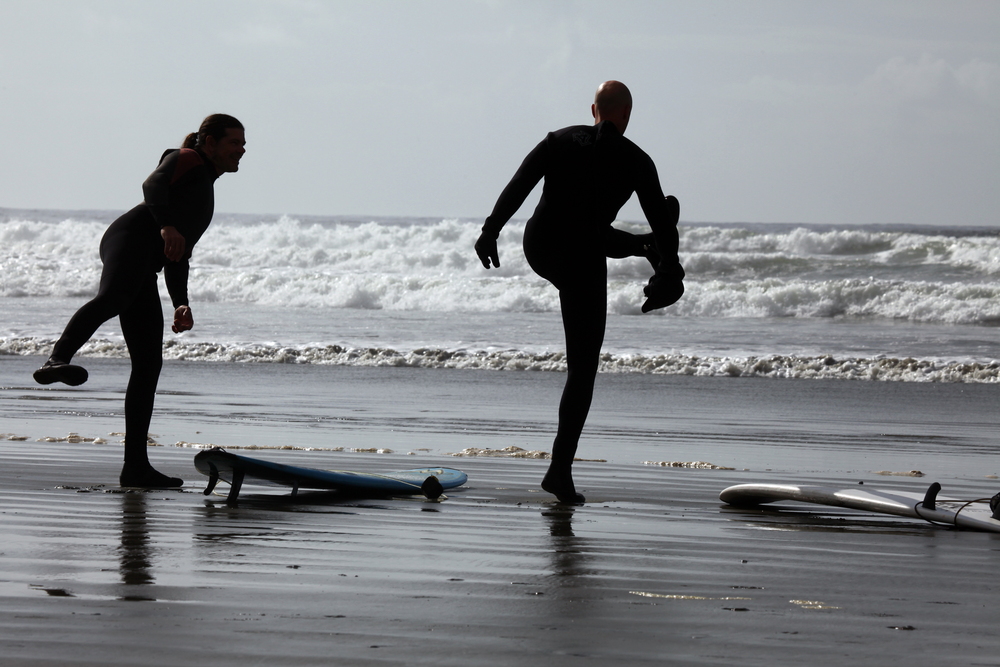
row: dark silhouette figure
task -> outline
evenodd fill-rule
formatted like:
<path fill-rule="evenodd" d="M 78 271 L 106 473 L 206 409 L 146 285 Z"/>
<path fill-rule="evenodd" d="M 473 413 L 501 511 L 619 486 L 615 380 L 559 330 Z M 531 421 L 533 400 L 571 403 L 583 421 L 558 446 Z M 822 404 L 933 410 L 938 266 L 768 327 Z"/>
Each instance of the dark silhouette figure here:
<path fill-rule="evenodd" d="M 500 266 L 496 241 L 504 224 L 514 215 L 536 184 L 544 178 L 543 194 L 525 228 L 523 245 L 526 258 L 533 270 L 558 288 L 566 341 L 567 377 L 559 408 L 559 420 L 550 466 L 540 486 L 565 503 L 584 503 L 584 497 L 576 492 L 571 470 L 579 439 L 589 411 L 605 330 L 607 302 L 607 257 L 645 256 L 656 270 L 644 291 L 647 298 L 642 307 L 643 313 L 675 303 L 682 296 L 684 272 L 677 258 L 679 204 L 676 198 L 663 196 L 655 167 L 648 155 L 623 136 L 633 106 L 629 89 L 618 81 L 607 81 L 598 88 L 592 108 L 594 126 L 570 126 L 549 134 L 530 152 L 501 194 L 474 247 L 485 268 Z M 653 232 L 635 236 L 610 226 L 634 191 Z"/>
<path fill-rule="evenodd" d="M 157 285 L 157 273 L 162 269 L 174 310 L 172 330 L 177 333 L 193 328 L 193 317 L 188 302 L 187 284 L 191 251 L 208 227 L 214 213 L 214 183 L 221 173 L 238 171 L 240 159 L 245 152 L 245 130 L 238 120 L 222 113 L 206 117 L 197 133 L 188 134 L 181 148 L 164 151 L 158 166 L 143 184 L 144 201 L 112 222 L 99 244 L 103 268 L 97 296 L 78 310 L 55 345 L 50 359 L 34 373 L 34 379 L 41 384 L 60 382 L 75 386 L 87 381 L 88 373 L 83 367 L 69 364 L 75 354 L 103 323 L 118 315 L 130 357 L 132 368 L 125 399 L 126 430 L 124 464 L 120 477 L 122 487 L 180 487 L 184 481 L 158 473 L 149 463 L 146 448 L 157 383 L 162 365 L 163 317 Z"/>

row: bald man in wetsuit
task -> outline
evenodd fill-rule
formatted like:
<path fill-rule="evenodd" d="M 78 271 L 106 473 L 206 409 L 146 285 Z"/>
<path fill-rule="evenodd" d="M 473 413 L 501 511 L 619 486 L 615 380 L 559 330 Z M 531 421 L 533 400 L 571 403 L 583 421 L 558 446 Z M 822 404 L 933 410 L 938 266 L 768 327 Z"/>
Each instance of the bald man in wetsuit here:
<path fill-rule="evenodd" d="M 646 287 L 642 312 L 669 306 L 682 297 L 684 272 L 677 257 L 679 204 L 676 198 L 663 196 L 654 164 L 647 154 L 623 136 L 630 118 L 633 103 L 628 88 L 619 81 L 607 81 L 598 88 L 592 108 L 594 126 L 570 126 L 551 133 L 529 153 L 497 201 L 474 248 L 486 269 L 500 265 L 496 241 L 504 224 L 513 216 L 538 182 L 544 178 L 542 197 L 525 227 L 523 245 L 526 258 L 533 270 L 558 288 L 566 341 L 567 377 L 559 408 L 559 419 L 551 462 L 540 486 L 563 503 L 581 504 L 585 497 L 576 491 L 571 468 L 590 406 L 605 331 L 607 302 L 607 257 L 646 256 L 656 270 Z M 619 210 L 635 192 L 653 233 L 637 236 L 611 227 Z"/>
<path fill-rule="evenodd" d="M 125 440 L 124 463 L 119 480 L 122 487 L 159 488 L 179 488 L 184 482 L 155 471 L 148 459 L 146 448 L 157 383 L 162 364 L 163 320 L 156 274 L 162 270 L 174 310 L 172 330 L 177 333 L 193 328 L 193 315 L 188 303 L 187 283 L 192 249 L 209 226 L 214 212 L 214 183 L 222 173 L 236 172 L 245 150 L 244 128 L 236 118 L 216 113 L 204 119 L 198 132 L 189 134 L 180 149 L 170 149 L 163 153 L 158 166 L 143 184 L 144 201 L 114 221 L 103 236 L 99 250 L 103 266 L 98 294 L 74 314 L 45 364 L 32 377 L 40 384 L 59 382 L 74 386 L 87 382 L 88 371 L 70 360 L 104 322 L 118 315 L 131 361 L 131 372 L 125 396 Z"/>

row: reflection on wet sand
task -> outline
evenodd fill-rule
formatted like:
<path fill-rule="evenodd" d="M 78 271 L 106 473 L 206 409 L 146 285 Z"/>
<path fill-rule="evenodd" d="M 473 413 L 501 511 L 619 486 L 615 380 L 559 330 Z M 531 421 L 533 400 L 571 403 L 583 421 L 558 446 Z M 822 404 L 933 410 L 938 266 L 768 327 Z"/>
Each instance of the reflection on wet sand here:
<path fill-rule="evenodd" d="M 157 598 L 148 595 L 148 589 L 136 589 L 132 587 L 153 585 L 155 581 L 152 571 L 151 547 L 147 514 L 147 503 L 146 494 L 141 492 L 126 492 L 121 495 L 121 542 L 118 550 L 120 575 L 126 590 L 118 599 L 130 601 L 153 601 Z"/>
<path fill-rule="evenodd" d="M 542 514 L 548 524 L 551 547 L 551 559 L 553 575 L 557 577 L 572 577 L 583 573 L 582 563 L 583 557 L 582 540 L 576 537 L 573 531 L 572 522 L 574 511 L 573 507 L 561 505 L 557 505 L 543 509 Z"/>

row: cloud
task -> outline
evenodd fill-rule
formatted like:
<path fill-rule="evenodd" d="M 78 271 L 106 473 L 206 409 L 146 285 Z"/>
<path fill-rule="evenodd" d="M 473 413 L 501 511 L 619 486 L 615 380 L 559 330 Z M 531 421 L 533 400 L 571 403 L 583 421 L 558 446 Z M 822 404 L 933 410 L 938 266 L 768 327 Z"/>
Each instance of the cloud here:
<path fill-rule="evenodd" d="M 975 59 L 955 70 L 955 76 L 961 87 L 968 89 L 987 103 L 996 106 L 1000 106 L 1000 65 Z"/>
<path fill-rule="evenodd" d="M 865 82 L 865 88 L 901 103 L 920 101 L 941 101 L 954 100 L 957 95 L 996 105 L 1000 102 L 1000 65 L 975 59 L 957 67 L 950 66 L 945 60 L 925 53 L 915 62 L 902 57 L 895 57 L 882 64 Z"/>

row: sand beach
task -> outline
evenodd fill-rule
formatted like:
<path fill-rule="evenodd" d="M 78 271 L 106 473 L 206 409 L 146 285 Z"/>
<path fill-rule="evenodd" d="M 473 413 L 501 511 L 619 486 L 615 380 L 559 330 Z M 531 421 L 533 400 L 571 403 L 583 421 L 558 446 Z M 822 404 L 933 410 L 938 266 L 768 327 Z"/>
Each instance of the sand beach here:
<path fill-rule="evenodd" d="M 1000 664 L 997 587 L 992 581 L 1000 553 L 1000 536 L 940 528 L 916 521 L 835 509 L 738 510 L 721 504 L 717 494 L 728 485 L 747 482 L 864 484 L 913 490 L 938 480 L 952 496 L 983 497 L 997 492 L 995 443 L 998 421 L 993 386 L 603 375 L 580 453 L 576 482 L 589 500 L 583 507 L 561 507 L 537 487 L 544 459 L 451 456 L 470 447 L 547 451 L 562 374 L 184 362 L 166 363 L 155 417 L 151 458 L 162 471 L 187 479 L 183 491 L 122 492 L 119 488 L 121 400 L 127 360 L 88 359 L 92 380 L 79 388 L 43 388 L 29 382 L 38 357 L 0 356 L 3 438 L 0 442 L 0 665 L 377 665 L 495 665 L 668 664 L 687 665 Z M 470 482 L 438 501 L 415 498 L 358 500 L 307 493 L 292 501 L 280 489 L 246 486 L 237 506 L 226 506 L 225 495 L 202 496 L 206 480 L 193 469 L 194 445 L 218 445 L 261 458 L 319 468 L 382 471 L 437 465 L 463 469 Z M 650 463 L 697 461 L 731 470 L 670 467 Z"/>

